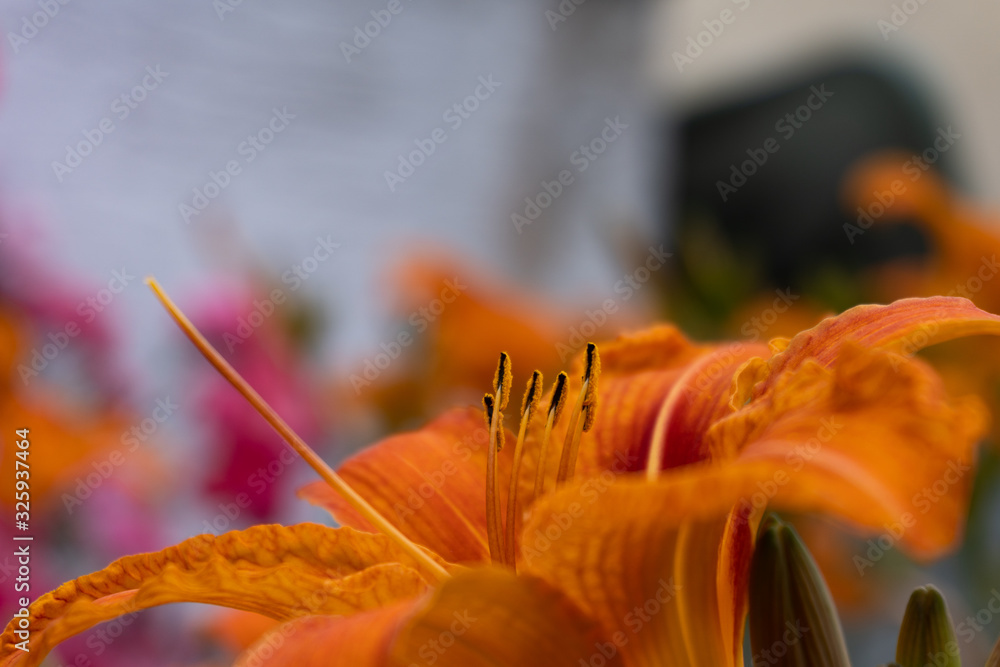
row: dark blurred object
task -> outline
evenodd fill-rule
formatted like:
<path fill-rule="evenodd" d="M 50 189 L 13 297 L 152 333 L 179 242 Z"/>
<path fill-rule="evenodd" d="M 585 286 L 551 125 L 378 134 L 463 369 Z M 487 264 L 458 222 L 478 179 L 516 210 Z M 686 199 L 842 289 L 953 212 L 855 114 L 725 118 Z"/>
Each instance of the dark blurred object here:
<path fill-rule="evenodd" d="M 681 119 L 679 130 L 679 213 L 676 217 L 675 244 L 679 251 L 677 279 L 693 290 L 690 297 L 708 307 L 719 315 L 750 294 L 770 286 L 823 293 L 823 283 L 835 285 L 827 302 L 848 304 L 853 299 L 841 278 L 864 267 L 902 256 L 922 256 L 929 250 L 925 237 L 912 225 L 876 226 L 866 232 L 865 243 L 854 245 L 845 231 L 844 224 L 857 224 L 858 211 L 846 211 L 841 201 L 842 178 L 861 157 L 892 147 L 919 157 L 927 150 L 927 162 L 948 178 L 954 175 L 955 156 L 946 151 L 952 146 L 940 138 L 950 126 L 937 120 L 922 89 L 897 73 L 867 64 L 851 64 L 821 71 L 724 104 L 700 110 Z M 714 262 L 725 265 L 725 276 L 705 278 L 705 265 Z M 914 161 L 914 173 L 924 167 Z M 946 149 L 934 150 L 935 140 Z"/>

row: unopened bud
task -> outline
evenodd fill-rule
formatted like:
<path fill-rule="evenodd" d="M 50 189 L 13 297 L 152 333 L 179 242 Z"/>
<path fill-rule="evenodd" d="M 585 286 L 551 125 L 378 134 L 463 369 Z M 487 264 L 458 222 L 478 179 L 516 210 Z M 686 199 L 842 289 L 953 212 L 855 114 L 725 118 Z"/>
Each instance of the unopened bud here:
<path fill-rule="evenodd" d="M 751 645 L 755 655 L 766 649 L 772 657 L 780 656 L 774 664 L 780 667 L 850 667 L 841 627 L 828 589 L 814 561 L 793 529 L 773 517 L 768 517 L 761 527 L 751 567 L 749 621 Z M 772 648 L 781 645 L 785 650 L 780 654 Z"/>
<path fill-rule="evenodd" d="M 923 667 L 928 664 L 943 667 L 960 667 L 961 663 L 953 626 L 945 601 L 938 590 L 929 585 L 917 589 L 912 593 L 903 618 L 897 644 L 896 661 L 901 667 Z"/>

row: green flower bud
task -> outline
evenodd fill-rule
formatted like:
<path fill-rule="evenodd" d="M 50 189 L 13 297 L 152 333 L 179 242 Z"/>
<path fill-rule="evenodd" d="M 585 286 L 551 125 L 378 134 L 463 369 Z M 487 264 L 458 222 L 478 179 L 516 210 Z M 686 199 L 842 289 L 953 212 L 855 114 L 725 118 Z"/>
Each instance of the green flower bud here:
<path fill-rule="evenodd" d="M 931 585 L 914 590 L 911 596 L 904 615 L 897 644 L 896 661 L 902 667 L 924 667 L 929 664 L 938 667 L 960 667 L 961 663 L 958 646 L 953 629 L 953 625 L 944 600 L 939 591 Z"/>
<path fill-rule="evenodd" d="M 827 587 L 814 561 L 793 529 L 773 517 L 767 517 L 761 527 L 751 567 L 749 618 L 750 637 L 754 664 L 761 660 L 780 667 L 850 667 L 841 627 Z"/>

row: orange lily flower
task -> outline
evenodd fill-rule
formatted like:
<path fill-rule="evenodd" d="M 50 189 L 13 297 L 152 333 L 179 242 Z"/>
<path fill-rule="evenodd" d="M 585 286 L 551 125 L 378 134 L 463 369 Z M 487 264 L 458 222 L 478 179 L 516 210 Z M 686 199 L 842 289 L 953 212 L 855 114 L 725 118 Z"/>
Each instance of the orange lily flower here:
<path fill-rule="evenodd" d="M 758 345 L 697 346 L 669 327 L 659 327 L 604 346 L 600 363 L 592 345 L 580 363 L 582 375 L 552 393 L 544 428 L 531 420 L 541 378 L 532 376 L 515 445 L 495 454 L 505 436 L 501 416 L 511 392 L 510 361 L 502 355 L 493 393 L 487 396 L 488 435 L 476 448 L 477 432 L 486 429 L 473 412 L 451 412 L 421 431 L 388 440 L 331 471 L 260 399 L 174 309 L 173 316 L 220 369 L 339 495 L 325 498 L 313 487 L 304 493 L 329 504 L 345 528 L 260 526 L 215 537 L 199 536 L 160 553 L 126 557 L 98 573 L 82 577 L 36 600 L 23 624 L 15 617 L 1 639 L 0 665 L 36 665 L 57 642 L 117 615 L 172 601 L 208 602 L 264 614 L 288 623 L 264 638 L 236 664 L 320 665 L 335 655 L 342 664 L 384 666 L 420 660 L 445 665 L 672 665 L 742 665 L 745 593 L 755 525 L 765 504 L 831 514 L 864 531 L 881 531 L 886 524 L 905 524 L 898 543 L 918 556 L 937 556 L 956 538 L 968 492 L 974 447 L 986 424 L 977 399 L 949 400 L 929 366 L 906 355 L 925 345 L 967 335 L 1000 333 L 1000 320 L 960 298 L 933 298 L 854 308 L 771 348 Z M 948 484 L 922 512 L 913 494 L 948 479 Z M 510 469 L 512 482 L 505 513 L 497 483 Z M 568 420 L 558 421 L 560 400 L 573 394 L 578 395 Z M 562 453 L 545 458 L 547 442 L 562 437 Z M 598 369 L 602 369 L 600 418 L 596 412 Z M 531 511 L 521 531 L 516 530 L 521 508 Z M 22 630 L 31 652 L 15 648 Z"/>
<path fill-rule="evenodd" d="M 519 366 L 536 369 L 545 374 L 557 372 L 586 342 L 586 332 L 593 333 L 594 322 L 589 319 L 582 325 L 578 309 L 540 298 L 536 294 L 501 281 L 440 251 L 417 252 L 416 259 L 411 251 L 391 282 L 391 292 L 399 294 L 396 315 L 406 326 L 377 354 L 369 357 L 331 390 L 331 400 L 339 412 L 356 413 L 360 410 L 344 410 L 345 405 L 376 408 L 391 430 L 403 424 L 421 423 L 445 407 L 461 403 L 478 394 L 482 379 L 492 373 L 499 350 L 506 350 Z M 609 338 L 624 328 L 647 319 L 639 303 L 627 303 L 602 325 L 601 332 Z M 398 341 L 404 341 L 399 357 L 384 371 L 378 370 Z"/>
<path fill-rule="evenodd" d="M 37 458 L 31 465 L 31 486 L 35 509 L 55 507 L 62 502 L 71 513 L 81 501 L 72 495 L 74 482 L 95 472 L 91 462 L 107 459 L 120 445 L 120 440 L 132 424 L 124 409 L 106 410 L 96 415 L 83 409 L 45 380 L 35 380 L 27 391 L 22 391 L 18 366 L 31 366 L 27 322 L 12 308 L 0 307 L 0 424 L 30 426 L 33 440 L 59 448 Z M 1 455 L 3 470 L 14 470 L 17 448 L 5 445 Z M 0 502 L 11 508 L 15 503 L 15 484 L 4 484 L 0 493 Z M 144 451 L 136 457 L 149 471 L 155 467 L 153 459 Z"/>
<path fill-rule="evenodd" d="M 562 320 L 553 314 L 553 306 L 488 278 L 449 257 L 428 257 L 424 259 L 409 259 L 394 274 L 393 285 L 400 298 L 396 309 L 400 320 L 407 328 L 401 331 L 403 342 L 420 348 L 419 354 L 409 352 L 384 373 L 376 366 L 377 358 L 369 358 L 333 389 L 331 399 L 341 412 L 345 402 L 376 407 L 391 427 L 433 414 L 443 405 L 452 405 L 456 396 L 476 395 L 481 380 L 491 372 L 496 360 L 493 350 L 503 347 L 522 363 L 546 372 L 557 369 L 561 364 L 554 343 L 566 335 Z M 391 347 L 399 342 L 399 336 L 387 344 Z"/>
<path fill-rule="evenodd" d="M 916 223 L 932 242 L 931 256 L 925 261 L 910 260 L 906 263 L 897 263 L 886 271 L 877 285 L 887 298 L 941 294 L 955 295 L 969 298 L 982 308 L 992 311 L 1000 310 L 1000 281 L 993 281 L 1000 269 L 995 253 L 1000 252 L 997 214 L 984 211 L 959 195 L 932 169 L 915 176 L 902 170 L 911 156 L 889 152 L 878 154 L 859 163 L 845 179 L 844 196 L 847 206 L 858 214 L 858 223 L 844 226 L 851 244 L 863 244 L 866 229 L 874 224 L 895 224 L 903 221 Z"/>
<path fill-rule="evenodd" d="M 864 243 L 862 225 L 896 224 L 902 221 L 915 223 L 931 240 L 931 254 L 925 259 L 893 262 L 874 271 L 872 278 L 864 282 L 873 287 L 871 296 L 877 300 L 936 294 L 956 295 L 970 299 L 979 307 L 991 312 L 1000 312 L 1000 231 L 1000 216 L 975 205 L 957 193 L 932 169 L 915 175 L 902 169 L 911 156 L 889 152 L 878 154 L 859 163 L 845 180 L 844 196 L 850 209 L 868 212 L 868 220 L 859 216 L 859 223 L 845 228 L 853 243 Z M 1000 365 L 981 341 L 971 341 L 968 345 L 948 349 L 946 354 L 935 355 L 934 362 L 952 391 L 975 393 L 981 396 L 996 396 L 1000 381 Z M 1000 435 L 995 426 L 991 439 L 1000 447 Z"/>

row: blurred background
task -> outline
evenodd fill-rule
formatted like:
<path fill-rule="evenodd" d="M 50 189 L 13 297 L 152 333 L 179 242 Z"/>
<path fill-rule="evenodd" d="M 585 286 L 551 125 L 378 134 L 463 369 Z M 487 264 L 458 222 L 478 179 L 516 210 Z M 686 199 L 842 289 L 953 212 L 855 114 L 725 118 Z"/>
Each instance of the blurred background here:
<path fill-rule="evenodd" d="M 510 350 L 516 368 L 558 372 L 581 345 L 657 319 L 674 320 L 695 338 L 757 340 L 789 335 L 853 304 L 932 294 L 958 294 L 1000 313 L 1000 230 L 1000 96 L 996 4 L 961 1 L 527 0 L 504 2 L 180 0 L 170 3 L 64 0 L 6 0 L 0 8 L 0 362 L 4 461 L 12 458 L 11 430 L 30 426 L 33 436 L 33 521 L 39 543 L 32 578 L 40 593 L 127 553 L 161 548 L 187 537 L 269 521 L 329 520 L 294 494 L 312 476 L 189 347 L 141 281 L 153 274 L 234 364 L 332 463 L 395 429 L 417 426 L 444 406 L 479 398 L 501 348 Z M 998 451 L 992 440 L 984 445 L 966 545 L 947 561 L 925 567 L 893 551 L 861 580 L 851 559 L 868 545 L 809 517 L 796 523 L 831 583 L 847 627 L 855 665 L 889 661 L 909 591 L 929 581 L 944 590 L 956 620 L 977 614 L 1000 585 Z M 254 620 L 180 605 L 144 612 L 123 632 L 85 635 L 65 645 L 56 664 L 224 664 L 255 632 Z M 929 353 L 955 392 L 979 394 L 998 407 L 996 344 L 973 340 Z M 994 618 L 960 647 L 968 664 L 982 664 L 1000 629 Z M 10 562 L 0 566 L 0 605 L 11 613 Z"/>

